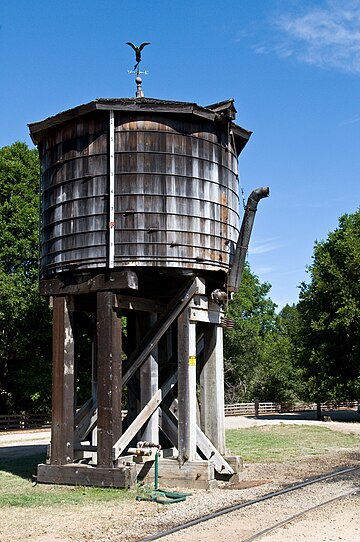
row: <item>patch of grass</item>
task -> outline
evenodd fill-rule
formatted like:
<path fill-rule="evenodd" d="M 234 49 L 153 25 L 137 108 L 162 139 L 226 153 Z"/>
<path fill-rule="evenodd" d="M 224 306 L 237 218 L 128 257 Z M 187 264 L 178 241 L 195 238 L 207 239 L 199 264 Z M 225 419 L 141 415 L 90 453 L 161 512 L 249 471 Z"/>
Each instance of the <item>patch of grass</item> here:
<path fill-rule="evenodd" d="M 336 449 L 344 449 L 360 445 L 360 436 L 336 432 L 323 427 L 300 425 L 277 425 L 235 430 L 227 430 L 226 435 L 226 445 L 232 454 L 241 456 L 248 463 L 266 462 L 280 462 L 308 455 L 317 456 Z"/>
<path fill-rule="evenodd" d="M 32 485 L 32 476 L 36 471 L 37 463 L 44 463 L 44 455 L 38 454 L 23 458 L 9 459 L 4 459 L 0 461 L 0 507 L 38 507 L 42 506 L 83 505 L 96 502 L 115 502 L 135 498 L 135 491 L 122 489 L 75 486 L 45 485 L 42 484 Z"/>

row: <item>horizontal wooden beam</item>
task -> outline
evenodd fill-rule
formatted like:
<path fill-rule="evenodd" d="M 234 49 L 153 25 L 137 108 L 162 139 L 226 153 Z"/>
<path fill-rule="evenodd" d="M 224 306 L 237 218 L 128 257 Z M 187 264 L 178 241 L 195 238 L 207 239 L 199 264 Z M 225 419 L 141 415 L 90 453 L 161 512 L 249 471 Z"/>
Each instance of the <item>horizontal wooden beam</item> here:
<path fill-rule="evenodd" d="M 117 468 L 108 468 L 94 467 L 87 465 L 73 464 L 60 466 L 56 465 L 38 464 L 37 479 L 38 483 L 60 484 L 86 486 L 115 487 L 120 488 L 129 488 L 135 484 L 137 475 L 135 463 L 134 464 Z"/>
<path fill-rule="evenodd" d="M 79 277 L 79 282 L 74 283 L 74 277 L 68 275 L 50 279 L 44 279 L 40 281 L 39 288 L 40 294 L 44 296 L 85 294 L 100 291 L 112 291 L 114 292 L 125 289 L 138 290 L 138 280 L 135 271 L 125 270 L 123 271 L 116 271 L 109 273 L 103 273 L 88 277 Z"/>
<path fill-rule="evenodd" d="M 131 296 L 120 294 L 117 295 L 118 300 L 118 304 L 119 308 L 127 309 L 131 310 L 147 312 L 156 313 L 160 313 L 164 311 L 167 306 L 163 303 L 145 298 Z"/>
<path fill-rule="evenodd" d="M 189 320 L 192 322 L 201 322 L 214 324 L 221 325 L 222 321 L 223 313 L 216 311 L 210 311 L 212 310 L 207 311 L 191 308 L 190 307 L 189 314 Z"/>
<path fill-rule="evenodd" d="M 209 490 L 218 487 L 213 463 L 210 461 L 199 460 L 186 462 L 181 467 L 176 459 L 161 459 L 159 461 L 159 474 L 158 472 L 159 483 L 161 487 L 174 487 L 190 489 L 204 489 Z M 155 468 L 153 459 L 142 463 L 137 463 L 138 480 L 142 480 L 146 483 L 152 484 L 155 477 Z"/>
<path fill-rule="evenodd" d="M 74 450 L 78 451 L 97 452 L 97 446 L 95 445 L 81 444 L 78 444 L 74 445 Z"/>
<path fill-rule="evenodd" d="M 185 463 L 179 468 L 179 465 L 176 459 L 160 459 L 159 476 L 160 483 L 164 479 L 195 481 L 197 480 L 206 481 L 215 479 L 213 462 L 200 460 L 194 461 L 189 461 Z M 143 464 L 137 464 L 138 478 L 141 479 L 145 479 L 149 483 L 154 477 L 154 460 L 150 460 Z"/>
<path fill-rule="evenodd" d="M 200 322 L 209 323 L 220 325 L 222 322 L 222 317 L 224 316 L 224 312 L 222 308 L 218 305 L 210 300 L 205 296 L 195 295 L 190 305 L 189 316 L 190 321 L 196 322 Z"/>

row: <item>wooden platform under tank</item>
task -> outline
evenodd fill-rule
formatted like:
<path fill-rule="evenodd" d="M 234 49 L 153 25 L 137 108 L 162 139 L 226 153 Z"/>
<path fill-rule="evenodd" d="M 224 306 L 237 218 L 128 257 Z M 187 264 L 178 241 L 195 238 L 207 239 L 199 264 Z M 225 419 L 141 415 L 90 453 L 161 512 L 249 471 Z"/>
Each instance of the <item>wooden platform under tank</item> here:
<path fill-rule="evenodd" d="M 39 483 L 106 487 L 125 488 L 133 487 L 138 481 L 150 485 L 154 484 L 155 468 L 153 459 L 149 459 L 142 462 L 135 462 L 129 457 L 123 458 L 123 464 L 114 468 L 104 468 L 78 463 L 65 465 L 38 464 L 37 480 Z M 197 489 L 204 489 L 208 490 L 217 487 L 219 481 L 237 482 L 241 476 L 242 462 L 238 456 L 225 458 L 231 464 L 236 474 L 224 478 L 215 471 L 214 464 L 210 461 L 201 460 L 188 462 L 180 467 L 178 461 L 174 458 L 163 458 L 159 460 L 159 487 Z"/>

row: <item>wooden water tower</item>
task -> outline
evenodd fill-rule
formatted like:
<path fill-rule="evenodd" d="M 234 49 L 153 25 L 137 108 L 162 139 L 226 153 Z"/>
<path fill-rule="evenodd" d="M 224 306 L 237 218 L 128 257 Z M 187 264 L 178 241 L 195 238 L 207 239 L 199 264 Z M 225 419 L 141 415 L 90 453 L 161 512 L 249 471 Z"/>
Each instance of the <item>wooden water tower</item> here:
<path fill-rule="evenodd" d="M 159 471 L 163 484 L 208 487 L 218 478 L 231 477 L 237 469 L 236 461 L 225 457 L 223 356 L 223 304 L 226 297 L 229 274 L 234 259 L 238 261 L 236 246 L 244 251 L 244 241 L 239 232 L 238 156 L 252 134 L 233 123 L 236 111 L 232 100 L 205 107 L 190 103 L 141 98 L 131 99 L 99 99 L 30 125 L 31 138 L 38 147 L 41 161 L 41 236 L 40 291 L 53 302 L 53 391 L 51 447 L 48 463 L 37 468 L 39 482 L 82 484 L 125 487 L 152 473 L 153 458 L 138 460 L 128 448 L 139 448 L 138 440 L 161 444 L 164 452 Z M 85 363 L 91 376 L 87 401 L 77 400 L 78 346 L 85 332 L 80 323 L 86 318 L 91 350 Z M 245 233 L 249 235 L 249 223 L 245 221 Z M 122 322 L 126 322 L 126 334 L 122 333 Z M 123 389 L 126 396 L 126 405 L 122 404 Z"/>

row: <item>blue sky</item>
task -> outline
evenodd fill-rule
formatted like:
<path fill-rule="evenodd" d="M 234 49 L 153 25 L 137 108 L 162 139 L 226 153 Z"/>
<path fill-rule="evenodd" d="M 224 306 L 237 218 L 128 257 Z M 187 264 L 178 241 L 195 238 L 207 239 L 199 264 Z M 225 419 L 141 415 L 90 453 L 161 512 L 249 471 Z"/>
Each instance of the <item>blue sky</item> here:
<path fill-rule="evenodd" d="M 260 202 L 248 258 L 253 272 L 272 285 L 270 296 L 280 306 L 298 301 L 299 282 L 309 279 L 306 268 L 311 262 L 314 242 L 325 238 L 337 225 L 339 216 L 357 211 L 360 204 L 360 0 L 171 0 L 0 0 L 0 147 L 18 140 L 30 142 L 26 125 L 99 97 L 130 97 L 135 93 L 134 79 L 126 73 L 134 64 L 133 51 L 124 43 L 150 41 L 151 45 L 144 50 L 142 66 L 151 73 L 144 77 L 143 87 L 146 97 L 195 102 L 204 106 L 233 97 L 238 112 L 236 123 L 254 133 L 240 157 L 241 184 L 247 197 L 254 187 L 270 185 L 271 197 Z"/>

